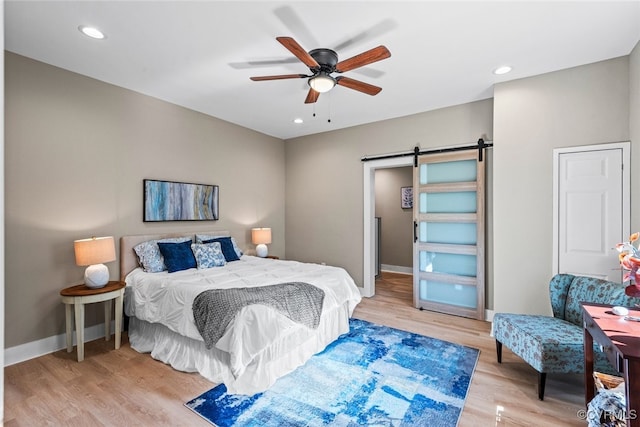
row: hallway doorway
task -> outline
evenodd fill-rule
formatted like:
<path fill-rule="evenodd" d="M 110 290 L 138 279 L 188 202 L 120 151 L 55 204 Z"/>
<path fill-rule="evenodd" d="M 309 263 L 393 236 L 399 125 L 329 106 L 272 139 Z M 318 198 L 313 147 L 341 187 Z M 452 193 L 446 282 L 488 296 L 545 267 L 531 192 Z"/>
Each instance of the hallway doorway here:
<path fill-rule="evenodd" d="M 411 166 L 413 165 L 413 157 L 399 157 L 397 158 L 392 158 L 368 161 L 363 164 L 363 185 L 364 189 L 363 214 L 363 224 L 364 228 L 363 239 L 363 296 L 368 297 L 375 295 L 375 272 L 376 268 L 375 231 L 375 171 L 381 169 Z"/>

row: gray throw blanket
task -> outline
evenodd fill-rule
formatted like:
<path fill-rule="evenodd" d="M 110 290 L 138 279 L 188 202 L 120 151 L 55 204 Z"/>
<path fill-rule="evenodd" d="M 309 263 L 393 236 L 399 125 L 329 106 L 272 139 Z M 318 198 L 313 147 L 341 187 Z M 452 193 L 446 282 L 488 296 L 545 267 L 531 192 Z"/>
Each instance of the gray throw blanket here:
<path fill-rule="evenodd" d="M 310 284 L 302 282 L 288 282 L 269 286 L 249 288 L 216 289 L 204 291 L 195 297 L 192 307 L 195 323 L 205 343 L 207 349 L 211 349 L 223 335 L 227 326 L 241 309 L 249 305 L 256 304 L 266 305 L 277 310 L 292 320 L 314 329 L 318 327 L 322 310 L 324 297 L 324 291 Z"/>

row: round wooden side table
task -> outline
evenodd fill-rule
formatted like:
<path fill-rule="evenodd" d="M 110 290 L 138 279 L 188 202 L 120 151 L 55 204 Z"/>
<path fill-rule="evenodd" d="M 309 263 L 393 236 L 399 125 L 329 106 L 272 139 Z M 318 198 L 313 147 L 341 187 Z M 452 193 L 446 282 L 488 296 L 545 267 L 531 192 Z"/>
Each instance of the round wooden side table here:
<path fill-rule="evenodd" d="M 106 286 L 96 289 L 89 288 L 83 284 L 69 287 L 59 291 L 62 297 L 62 301 L 65 305 L 66 335 L 67 352 L 72 352 L 73 348 L 72 324 L 73 320 L 71 310 L 73 304 L 75 315 L 75 323 L 77 347 L 77 359 L 79 363 L 84 360 L 84 325 L 85 309 L 83 305 L 98 302 L 104 302 L 105 324 L 105 339 L 107 342 L 110 338 L 111 309 L 113 300 L 115 300 L 115 349 L 119 349 L 121 342 L 121 332 L 123 312 L 123 299 L 125 283 L 120 281 L 110 281 Z"/>

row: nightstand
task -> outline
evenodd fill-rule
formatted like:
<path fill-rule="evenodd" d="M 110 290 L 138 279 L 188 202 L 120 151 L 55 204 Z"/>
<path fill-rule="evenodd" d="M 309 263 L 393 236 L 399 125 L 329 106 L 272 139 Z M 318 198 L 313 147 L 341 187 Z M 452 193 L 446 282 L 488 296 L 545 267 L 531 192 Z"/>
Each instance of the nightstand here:
<path fill-rule="evenodd" d="M 107 342 L 110 338 L 110 325 L 112 301 L 115 300 L 115 349 L 120 348 L 121 340 L 121 331 L 123 311 L 123 299 L 125 283 L 118 281 L 110 281 L 106 286 L 96 289 L 88 288 L 83 284 L 69 287 L 59 291 L 62 297 L 62 301 L 65 305 L 66 334 L 67 352 L 71 353 L 73 349 L 72 330 L 72 306 L 73 304 L 75 315 L 75 324 L 77 343 L 77 359 L 79 363 L 84 360 L 84 325 L 85 309 L 83 305 L 98 302 L 104 302 L 105 324 L 105 339 Z"/>

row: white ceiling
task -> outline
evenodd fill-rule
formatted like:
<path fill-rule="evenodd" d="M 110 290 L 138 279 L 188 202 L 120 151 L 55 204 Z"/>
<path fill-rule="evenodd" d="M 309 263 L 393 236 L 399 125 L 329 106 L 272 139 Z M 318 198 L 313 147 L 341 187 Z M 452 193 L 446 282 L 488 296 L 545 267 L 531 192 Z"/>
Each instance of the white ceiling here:
<path fill-rule="evenodd" d="M 164 100 L 282 139 L 334 130 L 492 97 L 495 82 L 521 78 L 630 54 L 640 37 L 640 1 L 467 1 L 340 1 L 249 2 L 241 1 L 5 1 L 5 48 L 9 51 Z M 382 44 L 390 50 L 391 58 L 342 74 L 384 88 L 377 96 L 371 96 L 339 86 L 321 96 L 316 104 L 304 105 L 308 87 L 305 79 L 250 82 L 249 76 L 306 73 L 310 70 L 274 39 L 278 36 L 291 36 L 307 50 L 322 47 L 336 49 L 341 60 Z M 94 25 L 107 34 L 106 40 L 91 40 L 77 30 L 80 25 Z M 514 71 L 504 76 L 494 76 L 491 71 L 502 64 L 512 65 Z M 305 120 L 300 126 L 292 122 L 297 116 Z"/>

